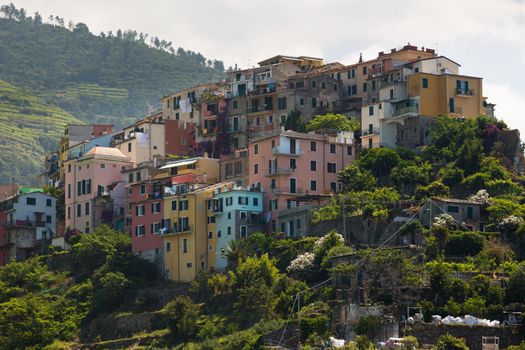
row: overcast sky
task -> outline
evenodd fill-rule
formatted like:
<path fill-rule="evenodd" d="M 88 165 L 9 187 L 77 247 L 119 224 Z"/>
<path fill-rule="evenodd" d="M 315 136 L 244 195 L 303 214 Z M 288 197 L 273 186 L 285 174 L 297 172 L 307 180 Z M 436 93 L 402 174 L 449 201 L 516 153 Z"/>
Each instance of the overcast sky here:
<path fill-rule="evenodd" d="M 380 52 L 409 43 L 430 48 L 462 64 L 460 73 L 484 78 L 484 95 L 496 105 L 496 114 L 512 127 L 520 129 L 525 140 L 525 116 L 523 112 L 525 101 L 525 0 L 444 0 L 437 2 L 418 0 L 233 0 L 91 0 L 87 1 L 57 0 L 15 0 L 15 6 L 25 8 L 30 14 L 38 10 L 45 19 L 51 14 L 87 24 L 92 32 L 122 29 L 134 29 L 172 42 L 173 46 L 201 52 L 205 57 L 224 61 L 226 67 L 237 64 L 241 67 L 253 66 L 260 60 L 277 54 L 304 55 L 324 57 L 328 61 L 338 61 L 344 64 L 355 63 L 362 51 L 364 59 L 373 58 Z"/>

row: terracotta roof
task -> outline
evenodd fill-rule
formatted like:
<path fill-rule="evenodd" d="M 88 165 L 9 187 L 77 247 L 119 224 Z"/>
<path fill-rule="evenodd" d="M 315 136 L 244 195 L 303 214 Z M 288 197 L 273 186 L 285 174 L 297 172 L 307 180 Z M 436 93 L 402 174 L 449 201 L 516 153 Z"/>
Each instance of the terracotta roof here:
<path fill-rule="evenodd" d="M 96 146 L 86 153 L 85 156 L 96 155 L 105 156 L 116 157 L 127 158 L 120 150 L 116 148 Z"/>
<path fill-rule="evenodd" d="M 2 200 L 13 196 L 17 194 L 19 186 L 16 184 L 7 184 L 1 185 L 0 183 L 0 200 Z"/>

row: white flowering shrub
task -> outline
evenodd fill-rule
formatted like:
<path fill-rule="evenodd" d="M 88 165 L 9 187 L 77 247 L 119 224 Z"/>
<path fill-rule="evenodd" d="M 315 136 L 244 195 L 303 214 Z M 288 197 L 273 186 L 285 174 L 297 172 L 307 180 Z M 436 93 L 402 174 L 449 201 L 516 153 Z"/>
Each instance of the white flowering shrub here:
<path fill-rule="evenodd" d="M 441 228 L 441 227 L 445 228 L 449 228 L 454 222 L 455 221 L 453 217 L 449 214 L 442 214 L 435 217 L 434 216 L 434 221 L 432 225 L 432 227 Z"/>
<path fill-rule="evenodd" d="M 477 203 L 481 205 L 489 205 L 491 202 L 490 196 L 487 190 L 483 189 L 481 189 L 474 195 L 469 198 L 472 201 Z"/>
<path fill-rule="evenodd" d="M 502 219 L 498 224 L 498 228 L 501 230 L 516 230 L 520 224 L 524 223 L 523 218 L 512 215 Z"/>
<path fill-rule="evenodd" d="M 314 244 L 314 251 L 318 251 L 325 248 L 325 247 L 328 243 L 331 247 L 339 245 L 344 245 L 344 239 L 342 235 L 334 231 L 331 231 L 324 236 L 318 239 Z"/>
<path fill-rule="evenodd" d="M 292 274 L 300 274 L 304 272 L 308 271 L 312 269 L 314 265 L 315 254 L 310 252 L 305 253 L 298 256 L 293 260 L 292 260 L 287 268 L 287 271 Z"/>

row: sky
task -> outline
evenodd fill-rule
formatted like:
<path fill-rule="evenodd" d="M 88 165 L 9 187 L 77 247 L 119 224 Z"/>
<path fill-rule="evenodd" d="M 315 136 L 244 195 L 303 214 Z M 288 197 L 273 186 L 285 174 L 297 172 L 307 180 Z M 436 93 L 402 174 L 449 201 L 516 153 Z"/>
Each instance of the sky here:
<path fill-rule="evenodd" d="M 521 110 L 525 102 L 525 0 L 442 0 L 438 2 L 419 0 L 251 0 L 91 0 L 87 1 L 55 0 L 12 0 L 17 8 L 23 7 L 31 14 L 38 10 L 45 20 L 52 13 L 75 23 L 84 22 L 94 33 L 130 29 L 173 42 L 173 46 L 200 52 L 207 58 L 222 60 L 226 66 L 251 67 L 263 59 L 279 54 L 322 57 L 328 62 L 355 63 L 362 52 L 364 59 L 373 59 L 379 52 L 409 44 L 434 49 L 462 65 L 460 73 L 484 78 L 483 93 L 496 107 L 496 116 L 506 121 L 510 127 L 520 129 L 521 134 L 525 136 L 525 118 Z"/>

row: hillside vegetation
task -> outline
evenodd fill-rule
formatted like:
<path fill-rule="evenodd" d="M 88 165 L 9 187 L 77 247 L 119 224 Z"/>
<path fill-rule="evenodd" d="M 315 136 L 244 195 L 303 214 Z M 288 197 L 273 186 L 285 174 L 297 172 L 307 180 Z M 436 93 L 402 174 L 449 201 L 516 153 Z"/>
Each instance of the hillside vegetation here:
<path fill-rule="evenodd" d="M 44 23 L 40 15 L 27 16 L 23 9 L 17 9 L 10 4 L 1 7 L 0 17 L 0 78 L 28 88 L 86 122 L 113 123 L 120 127 L 131 121 L 125 118 L 137 118 L 159 107 L 161 96 L 202 82 L 215 81 L 223 78 L 224 68 L 221 61 L 207 59 L 199 53 L 173 48 L 171 43 L 132 30 L 92 34 L 86 24 L 65 24 L 64 19 L 53 15 Z"/>
<path fill-rule="evenodd" d="M 82 122 L 60 108 L 45 102 L 26 91 L 4 81 L 0 80 L 0 122 L 2 126 L 0 130 L 0 183 L 9 183 L 13 177 L 17 183 L 30 183 L 36 181 L 35 177 L 42 171 L 44 163 L 44 156 L 47 151 L 57 148 L 59 139 L 63 132 L 64 126 L 69 123 L 81 124 Z"/>

